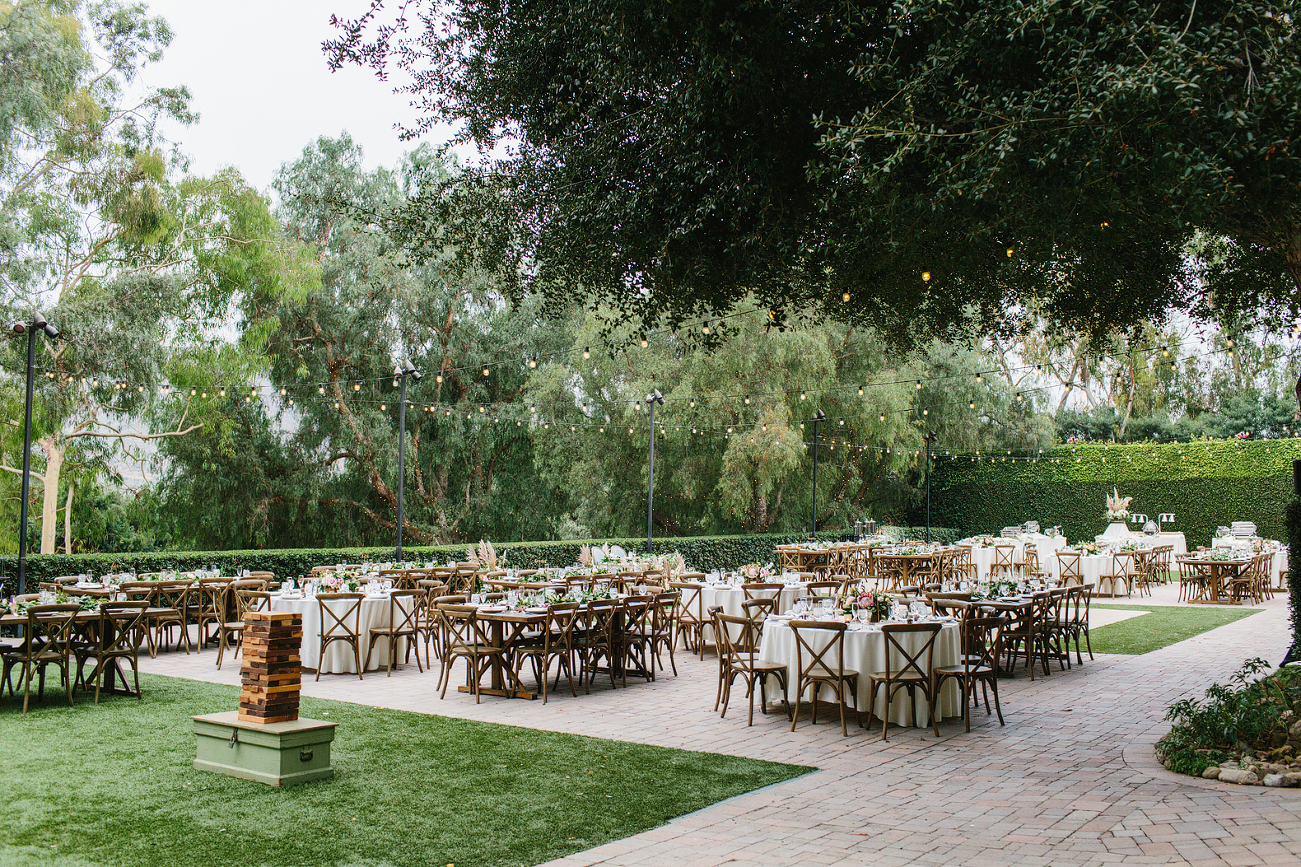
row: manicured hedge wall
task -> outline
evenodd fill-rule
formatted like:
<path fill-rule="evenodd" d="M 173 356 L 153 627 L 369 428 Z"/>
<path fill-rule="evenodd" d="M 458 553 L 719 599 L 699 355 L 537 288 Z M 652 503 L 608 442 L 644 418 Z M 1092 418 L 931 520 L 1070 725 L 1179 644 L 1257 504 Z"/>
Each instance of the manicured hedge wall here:
<path fill-rule="evenodd" d="M 90 573 L 95 575 L 131 568 L 143 573 L 169 570 L 186 571 L 217 564 L 226 575 L 236 569 L 267 570 L 279 576 L 303 575 L 316 565 L 392 560 L 395 549 L 385 548 L 303 549 L 35 556 L 28 559 L 28 588 L 57 575 Z M 656 553 L 679 551 L 691 568 L 701 571 L 733 569 L 747 563 L 773 561 L 775 545 L 807 540 L 809 534 L 763 534 L 759 535 L 687 537 L 655 539 Z M 584 544 L 617 544 L 629 551 L 644 551 L 645 538 L 581 541 L 494 543 L 500 562 L 519 568 L 574 565 Z M 467 545 L 403 548 L 407 561 L 433 561 L 464 560 Z M 16 591 L 16 557 L 0 557 L 0 568 L 3 572 L 3 595 L 10 595 Z M 932 527 L 931 534 L 934 541 L 950 542 L 958 538 L 956 530 Z M 842 531 L 819 532 L 820 539 L 835 540 L 844 538 Z M 921 538 L 925 528 L 905 528 L 906 537 Z"/>
<path fill-rule="evenodd" d="M 1133 496 L 1129 510 L 1157 519 L 1158 513 L 1175 513 L 1173 529 L 1184 533 L 1189 546 L 1208 545 L 1216 527 L 1240 520 L 1256 522 L 1260 536 L 1285 539 L 1284 508 L 1292 498 L 1291 460 L 1301 458 L 1301 439 L 1254 441 L 1224 441 L 1160 444 L 1084 444 L 1048 450 L 1034 462 L 983 456 L 977 462 L 968 457 L 938 459 L 931 489 L 935 521 L 967 534 L 999 531 L 1002 527 L 1035 519 L 1045 528 L 1059 524 L 1070 541 L 1092 537 L 1106 528 L 1105 501 L 1114 486 L 1122 496 Z"/>
<path fill-rule="evenodd" d="M 1288 656 L 1295 662 L 1301 662 L 1301 569 L 1290 568 L 1288 578 L 1290 614 L 1293 631 L 1291 650 Z M 1287 505 L 1286 520 L 1290 552 L 1301 551 L 1301 499 L 1292 498 Z M 1290 558 L 1289 568 L 1292 562 Z"/>

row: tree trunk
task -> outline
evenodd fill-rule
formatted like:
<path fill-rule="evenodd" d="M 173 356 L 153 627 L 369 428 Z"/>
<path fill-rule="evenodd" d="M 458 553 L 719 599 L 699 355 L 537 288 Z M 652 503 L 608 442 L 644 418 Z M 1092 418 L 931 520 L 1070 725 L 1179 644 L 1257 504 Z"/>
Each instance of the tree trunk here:
<path fill-rule="evenodd" d="M 37 443 L 46 454 L 43 488 L 41 542 L 40 553 L 44 555 L 57 553 L 56 543 L 59 479 L 64 458 L 65 446 L 53 437 L 44 437 Z"/>
<path fill-rule="evenodd" d="M 64 528 L 64 540 L 65 554 L 71 555 L 71 543 L 72 539 L 71 528 L 71 510 L 73 502 L 74 492 L 74 485 L 70 482 L 68 487 L 65 507 Z"/>

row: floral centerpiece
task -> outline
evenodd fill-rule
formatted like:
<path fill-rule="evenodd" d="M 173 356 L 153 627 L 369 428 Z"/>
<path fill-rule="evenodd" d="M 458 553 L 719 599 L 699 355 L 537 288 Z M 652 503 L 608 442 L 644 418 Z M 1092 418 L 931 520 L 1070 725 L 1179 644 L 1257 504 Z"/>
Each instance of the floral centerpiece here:
<path fill-rule="evenodd" d="M 859 611 L 865 610 L 870 612 L 872 623 L 886 618 L 889 614 L 892 599 L 887 594 L 871 589 L 861 588 L 856 596 L 851 596 L 843 612 L 851 615 Z"/>
<path fill-rule="evenodd" d="M 739 571 L 744 577 L 744 583 L 766 583 L 771 579 L 774 573 L 773 566 L 771 563 L 762 565 L 755 563 L 749 563 L 740 567 Z"/>
<path fill-rule="evenodd" d="M 359 577 L 348 572 L 333 572 L 322 576 L 320 580 L 321 587 L 327 592 L 334 593 L 356 593 L 360 583 Z"/>
<path fill-rule="evenodd" d="M 1082 541 L 1075 547 L 1082 553 L 1092 555 L 1099 554 L 1100 548 L 1096 542 Z"/>
<path fill-rule="evenodd" d="M 1126 520 L 1130 514 L 1128 507 L 1133 497 L 1121 497 L 1118 493 L 1118 489 L 1113 488 L 1113 494 L 1107 497 L 1106 510 L 1108 519 L 1113 522 Z"/>
<path fill-rule="evenodd" d="M 8 604 L 8 612 L 17 615 L 25 615 L 28 607 L 73 603 L 78 604 L 83 611 L 95 611 L 103 599 L 96 596 L 70 596 L 61 589 L 56 591 L 45 590 L 40 592 L 37 599 L 21 601 L 10 600 Z M 4 604 L 0 601 L 0 611 Z"/>

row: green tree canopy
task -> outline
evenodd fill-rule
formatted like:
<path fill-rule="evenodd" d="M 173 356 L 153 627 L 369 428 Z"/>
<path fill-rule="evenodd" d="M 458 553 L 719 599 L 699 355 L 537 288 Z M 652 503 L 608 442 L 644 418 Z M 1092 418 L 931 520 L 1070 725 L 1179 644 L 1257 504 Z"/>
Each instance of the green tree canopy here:
<path fill-rule="evenodd" d="M 653 322 L 730 309 L 752 293 L 774 310 L 814 309 L 845 322 L 874 325 L 898 338 L 970 334 L 1034 299 L 1052 321 L 1094 332 L 1160 317 L 1171 306 L 1213 313 L 1223 309 L 1296 313 L 1301 264 L 1300 90 L 1295 1 L 1152 4 L 1129 0 L 939 0 L 831 3 L 814 0 L 551 0 L 537 3 L 413 2 L 386 19 L 378 1 L 325 48 L 332 62 L 399 66 L 427 113 L 418 130 L 450 121 L 484 149 L 504 141 L 511 146 L 484 170 L 525 219 L 526 232 L 497 240 L 515 245 L 517 292 L 533 288 L 554 299 L 582 295 Z M 1197 227 L 1229 239 L 1230 252 L 1203 269 L 1188 268 L 1185 245 Z M 415 212 L 435 208 L 443 193 L 432 190 Z"/>

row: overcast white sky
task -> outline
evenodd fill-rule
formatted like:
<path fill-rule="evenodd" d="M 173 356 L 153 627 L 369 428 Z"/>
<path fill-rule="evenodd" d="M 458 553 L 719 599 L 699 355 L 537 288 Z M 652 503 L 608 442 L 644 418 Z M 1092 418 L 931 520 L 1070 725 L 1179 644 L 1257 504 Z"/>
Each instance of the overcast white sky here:
<path fill-rule="evenodd" d="M 369 70 L 353 67 L 330 73 L 319 44 L 334 35 L 328 23 L 331 12 L 353 19 L 369 8 L 365 0 L 146 0 L 151 13 L 166 18 L 176 35 L 162 62 L 145 70 L 141 80 L 150 86 L 187 85 L 193 96 L 192 106 L 201 116 L 199 124 L 173 133 L 193 159 L 192 170 L 207 175 L 226 165 L 236 166 L 254 187 L 266 191 L 280 164 L 295 159 L 307 144 L 322 135 L 335 136 L 345 129 L 363 146 L 368 167 L 395 166 L 401 154 L 418 143 L 401 141 L 394 123 L 414 121 L 416 115 L 405 96 L 391 92 L 402 79 L 394 74 L 388 82 L 379 81 Z"/>

